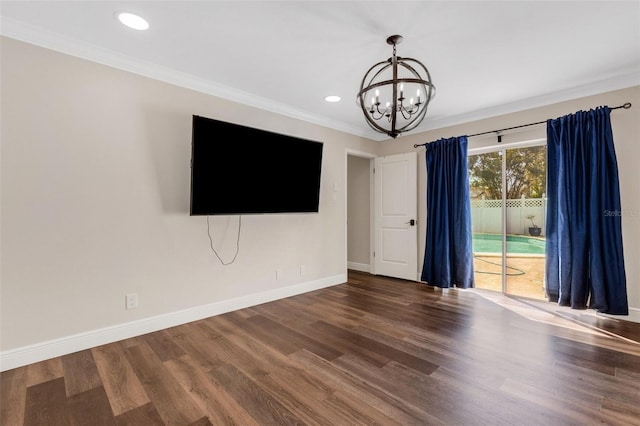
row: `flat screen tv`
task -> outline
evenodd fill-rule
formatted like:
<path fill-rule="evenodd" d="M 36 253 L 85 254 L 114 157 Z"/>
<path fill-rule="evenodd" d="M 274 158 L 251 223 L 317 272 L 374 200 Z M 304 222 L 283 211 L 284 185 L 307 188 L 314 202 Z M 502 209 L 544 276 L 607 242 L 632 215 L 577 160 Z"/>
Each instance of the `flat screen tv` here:
<path fill-rule="evenodd" d="M 317 142 L 194 115 L 192 125 L 192 147 L 190 215 L 222 215 L 318 212 L 320 189 L 323 143 Z"/>

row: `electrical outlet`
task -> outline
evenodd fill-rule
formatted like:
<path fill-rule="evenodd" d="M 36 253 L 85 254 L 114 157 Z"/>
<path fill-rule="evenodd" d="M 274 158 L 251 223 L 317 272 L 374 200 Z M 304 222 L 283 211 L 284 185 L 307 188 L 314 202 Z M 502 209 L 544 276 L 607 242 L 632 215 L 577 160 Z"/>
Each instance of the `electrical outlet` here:
<path fill-rule="evenodd" d="M 138 295 L 134 293 L 135 294 L 127 294 L 126 297 L 126 308 L 127 310 L 134 309 L 138 308 Z"/>
<path fill-rule="evenodd" d="M 276 269 L 276 280 L 280 280 L 282 277 L 282 269 Z"/>
<path fill-rule="evenodd" d="M 300 265 L 300 275 L 301 277 L 305 275 L 305 265 Z"/>

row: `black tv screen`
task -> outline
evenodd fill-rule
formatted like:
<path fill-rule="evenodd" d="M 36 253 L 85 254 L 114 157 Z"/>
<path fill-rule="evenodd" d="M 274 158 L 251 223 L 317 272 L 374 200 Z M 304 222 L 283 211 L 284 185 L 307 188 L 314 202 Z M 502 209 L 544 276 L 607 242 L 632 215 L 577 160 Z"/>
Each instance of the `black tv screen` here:
<path fill-rule="evenodd" d="M 190 215 L 218 215 L 319 212 L 319 201 L 323 144 L 317 142 L 194 115 L 192 126 L 191 192 Z"/>

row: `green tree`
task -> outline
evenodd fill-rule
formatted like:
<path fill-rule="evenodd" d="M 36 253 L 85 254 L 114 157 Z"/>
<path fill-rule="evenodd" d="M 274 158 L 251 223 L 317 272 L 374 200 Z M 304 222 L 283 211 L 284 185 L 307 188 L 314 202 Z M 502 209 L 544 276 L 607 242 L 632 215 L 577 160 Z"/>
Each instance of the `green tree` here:
<path fill-rule="evenodd" d="M 527 198 L 540 198 L 546 191 L 546 146 L 531 147 L 506 150 L 506 199 L 520 199 L 523 195 Z M 488 153 L 469 156 L 469 175 L 471 187 L 479 195 L 484 195 L 486 199 L 502 199 L 501 156 L 499 152 Z"/>

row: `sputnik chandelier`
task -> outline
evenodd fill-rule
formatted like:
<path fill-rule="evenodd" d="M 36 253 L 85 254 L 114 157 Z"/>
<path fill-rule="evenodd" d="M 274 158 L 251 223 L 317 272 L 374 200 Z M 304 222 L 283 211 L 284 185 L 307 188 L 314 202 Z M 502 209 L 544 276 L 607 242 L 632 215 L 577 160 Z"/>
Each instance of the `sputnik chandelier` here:
<path fill-rule="evenodd" d="M 430 73 L 422 63 L 415 59 L 396 57 L 396 47 L 404 38 L 399 35 L 393 35 L 387 38 L 387 43 L 393 46 L 393 56 L 387 60 L 377 63 L 369 69 L 363 78 L 357 98 L 368 124 L 375 130 L 395 138 L 400 134 L 415 129 L 425 117 L 428 105 L 435 95 L 435 87 L 431 81 Z M 420 71 L 425 77 L 421 76 Z"/>

